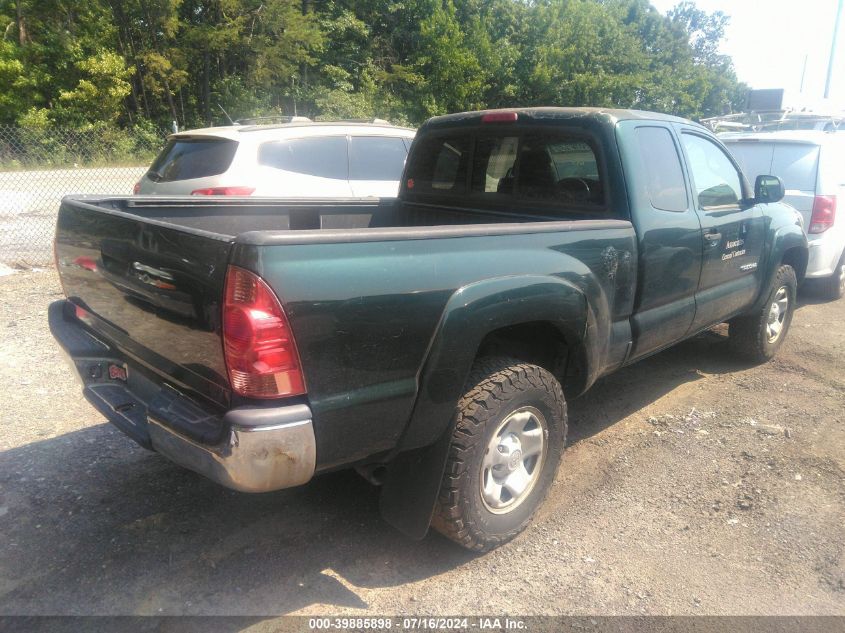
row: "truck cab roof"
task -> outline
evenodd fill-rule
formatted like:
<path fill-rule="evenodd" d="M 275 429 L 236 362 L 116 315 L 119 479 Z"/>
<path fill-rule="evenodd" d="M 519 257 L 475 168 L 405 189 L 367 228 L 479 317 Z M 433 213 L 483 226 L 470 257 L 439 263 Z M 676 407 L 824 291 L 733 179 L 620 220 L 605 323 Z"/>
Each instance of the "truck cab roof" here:
<path fill-rule="evenodd" d="M 420 129 L 425 129 L 480 124 L 485 115 L 501 113 L 516 113 L 519 121 L 534 121 L 547 123 L 554 120 L 588 119 L 599 122 L 613 123 L 624 120 L 651 120 L 668 122 L 681 123 L 689 125 L 692 121 L 671 115 L 630 109 L 622 109 L 591 107 L 527 107 L 523 108 L 513 108 L 495 109 L 438 116 L 428 120 Z"/>

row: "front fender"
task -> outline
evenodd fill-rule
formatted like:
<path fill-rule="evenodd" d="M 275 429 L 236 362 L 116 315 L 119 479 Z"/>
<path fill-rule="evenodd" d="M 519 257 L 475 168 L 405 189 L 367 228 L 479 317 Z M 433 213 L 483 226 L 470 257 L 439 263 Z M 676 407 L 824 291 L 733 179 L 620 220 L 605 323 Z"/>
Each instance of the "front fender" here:
<path fill-rule="evenodd" d="M 768 256 L 765 261 L 765 268 L 761 276 L 762 281 L 757 299 L 751 312 L 761 309 L 767 298 L 772 284 L 779 268 L 788 252 L 796 248 L 800 256 L 800 260 L 790 262 L 800 268 L 796 273 L 800 282 L 806 269 L 808 254 L 807 239 L 803 229 L 798 224 L 786 224 L 774 230 Z"/>

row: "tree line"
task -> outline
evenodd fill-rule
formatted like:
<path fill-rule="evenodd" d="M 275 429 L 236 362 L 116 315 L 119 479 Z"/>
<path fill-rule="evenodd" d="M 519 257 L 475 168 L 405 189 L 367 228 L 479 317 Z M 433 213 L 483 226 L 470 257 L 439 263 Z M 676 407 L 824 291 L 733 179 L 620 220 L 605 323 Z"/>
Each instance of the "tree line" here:
<path fill-rule="evenodd" d="M 91 125 L 168 126 L 176 120 L 180 128 L 226 123 L 227 119 L 279 114 L 332 118 L 386 118 L 396 123 L 417 124 L 431 116 L 455 111 L 522 105 L 578 105 L 648 109 L 697 118 L 741 107 L 747 88 L 736 79 L 731 60 L 717 52 L 728 18 L 720 12 L 709 14 L 684 1 L 663 16 L 645 0 L 406 0 L 399 2 L 375 0 L 0 0 L 0 123 L 83 128 Z"/>

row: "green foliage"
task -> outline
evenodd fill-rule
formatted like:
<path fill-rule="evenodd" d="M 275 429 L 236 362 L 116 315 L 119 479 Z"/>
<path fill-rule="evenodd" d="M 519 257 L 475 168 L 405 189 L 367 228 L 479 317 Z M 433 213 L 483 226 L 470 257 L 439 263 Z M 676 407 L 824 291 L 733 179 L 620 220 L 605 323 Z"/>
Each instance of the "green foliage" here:
<path fill-rule="evenodd" d="M 50 117 L 50 110 L 43 108 L 32 107 L 18 117 L 18 124 L 23 128 L 30 130 L 44 130 L 50 127 L 52 123 Z"/>
<path fill-rule="evenodd" d="M 6 41 L 0 41 L 0 113 L 0 117 L 13 121 L 15 115 L 26 111 L 32 106 L 32 101 L 29 95 L 33 88 L 32 81 L 27 74 L 24 62 L 21 58 L 19 49 L 11 43 Z"/>
<path fill-rule="evenodd" d="M 59 100 L 67 116 L 78 121 L 97 122 L 113 122 L 120 114 L 124 101 L 131 91 L 129 80 L 134 72 L 134 68 L 127 68 L 124 58 L 115 52 L 102 50 L 97 54 L 77 62 L 74 67 L 83 75 L 73 90 L 59 90 Z"/>
<path fill-rule="evenodd" d="M 639 40 L 624 28 L 623 24 L 600 4 L 575 0 L 563 0 L 539 7 L 532 16 L 529 25 L 532 40 L 538 43 L 532 50 L 528 65 L 533 69 L 529 76 L 526 87 L 526 98 L 533 103 L 578 104 L 605 106 L 640 107 L 639 95 L 644 87 L 648 60 L 641 48 Z"/>
<path fill-rule="evenodd" d="M 458 21 L 455 8 L 451 0 L 446 1 L 434 7 L 429 17 L 420 23 L 419 41 L 414 69 L 422 81 L 418 86 L 422 99 L 415 117 L 420 119 L 451 112 L 483 108 L 483 91 L 485 87 L 485 74 L 475 51 L 468 46 L 467 39 Z"/>
<path fill-rule="evenodd" d="M 68 128 L 58 128 L 50 124 L 45 125 L 39 111 L 23 117 L 30 125 L 8 126 L 0 125 L 0 170 L 64 167 L 134 165 L 147 165 L 161 148 L 164 138 L 163 130 L 156 128 L 148 122 L 132 128 L 121 129 L 108 122 L 90 123 L 76 129 Z"/>
<path fill-rule="evenodd" d="M 730 59 L 717 53 L 728 19 L 720 13 L 707 14 L 685 0 L 664 17 L 645 0 L 415 0 L 387 1 L 295 0 L 0 0 L 0 27 L 6 36 L 0 41 L 0 123 L 18 123 L 32 130 L 58 125 L 89 130 L 100 124 L 137 129 L 151 121 L 157 130 L 177 121 L 182 128 L 225 123 L 224 108 L 234 119 L 269 114 L 297 114 L 325 118 L 387 118 L 398 123 L 418 123 L 432 115 L 461 110 L 522 105 L 585 105 L 645 108 L 694 117 L 715 114 L 742 102 L 745 87 L 737 82 Z"/>

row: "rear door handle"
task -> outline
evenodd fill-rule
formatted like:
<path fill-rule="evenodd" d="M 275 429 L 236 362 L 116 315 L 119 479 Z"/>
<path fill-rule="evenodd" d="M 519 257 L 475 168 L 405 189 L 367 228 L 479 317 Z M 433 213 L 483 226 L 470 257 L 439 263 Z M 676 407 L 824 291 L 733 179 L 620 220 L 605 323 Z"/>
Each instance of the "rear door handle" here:
<path fill-rule="evenodd" d="M 711 246 L 715 246 L 721 242 L 722 234 L 718 232 L 708 232 L 710 233 L 705 233 L 704 237 L 709 241 Z"/>

